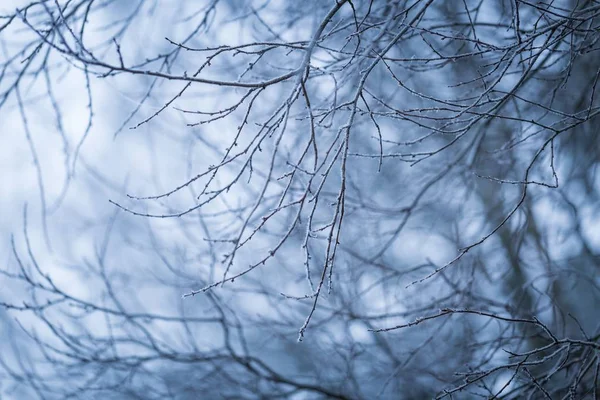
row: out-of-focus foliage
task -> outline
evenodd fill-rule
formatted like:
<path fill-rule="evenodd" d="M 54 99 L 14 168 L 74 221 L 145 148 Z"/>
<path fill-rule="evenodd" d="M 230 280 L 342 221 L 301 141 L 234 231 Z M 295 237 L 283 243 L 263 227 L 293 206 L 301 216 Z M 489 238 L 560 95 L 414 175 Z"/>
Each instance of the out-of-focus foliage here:
<path fill-rule="evenodd" d="M 4 208 L 0 303 L 4 306 L 0 368 L 1 394 L 10 398 L 297 398 L 371 399 L 376 398 L 591 398 L 599 392 L 600 360 L 600 138 L 600 2 L 592 0 L 533 1 L 521 0 L 273 1 L 43 0 L 4 5 L 0 19 L 0 123 Z"/>

